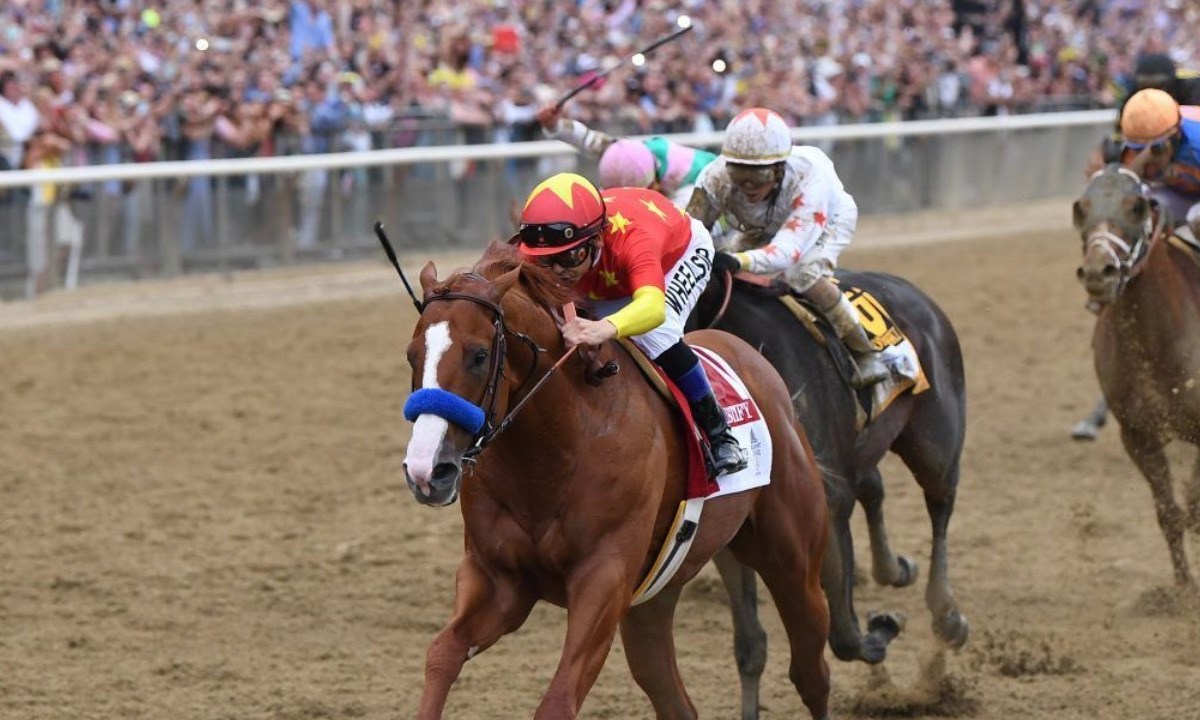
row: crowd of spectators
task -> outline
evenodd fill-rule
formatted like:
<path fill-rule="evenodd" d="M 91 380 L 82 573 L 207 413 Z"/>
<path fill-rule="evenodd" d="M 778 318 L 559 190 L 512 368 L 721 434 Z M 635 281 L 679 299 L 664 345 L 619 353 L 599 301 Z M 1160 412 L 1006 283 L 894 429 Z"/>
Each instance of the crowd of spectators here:
<path fill-rule="evenodd" d="M 533 115 L 538 106 L 674 28 L 678 14 L 689 14 L 696 31 L 656 52 L 641 69 L 623 68 L 567 106 L 571 116 L 616 132 L 643 133 L 718 129 L 743 106 L 769 105 L 797 126 L 1111 106 L 1139 51 L 1170 51 L 1181 67 L 1200 62 L 1200 38 L 1186 30 L 1200 26 L 1200 4 L 1190 0 L 410 0 L 6 0 L 0 6 L 0 168 L 353 150 L 431 142 L 522 140 L 540 136 Z"/>

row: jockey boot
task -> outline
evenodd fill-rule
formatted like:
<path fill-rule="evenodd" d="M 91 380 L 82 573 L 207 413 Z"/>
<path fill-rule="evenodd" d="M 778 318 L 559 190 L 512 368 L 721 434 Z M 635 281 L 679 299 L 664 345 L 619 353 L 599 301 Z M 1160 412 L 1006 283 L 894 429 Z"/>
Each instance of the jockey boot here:
<path fill-rule="evenodd" d="M 725 415 L 711 389 L 706 395 L 695 401 L 689 401 L 689 405 L 696 423 L 705 434 L 709 442 L 714 474 L 717 476 L 739 472 L 747 467 L 748 461 L 746 454 L 733 434 L 727 422 Z"/>
<path fill-rule="evenodd" d="M 871 386 L 888 379 L 891 375 L 889 368 L 883 363 L 881 354 L 871 341 L 860 321 L 857 312 L 846 297 L 839 293 L 839 299 L 834 305 L 823 311 L 835 329 L 840 339 L 850 351 L 854 359 L 857 372 L 850 382 L 855 389 Z"/>

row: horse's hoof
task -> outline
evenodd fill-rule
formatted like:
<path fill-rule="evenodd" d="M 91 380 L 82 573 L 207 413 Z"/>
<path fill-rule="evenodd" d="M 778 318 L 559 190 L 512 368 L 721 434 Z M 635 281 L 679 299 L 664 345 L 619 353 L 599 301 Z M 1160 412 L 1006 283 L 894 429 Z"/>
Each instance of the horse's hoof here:
<path fill-rule="evenodd" d="M 867 630 L 870 635 L 883 635 L 889 641 L 899 635 L 905 629 L 907 618 L 903 613 L 895 612 L 869 612 L 867 616 Z"/>
<path fill-rule="evenodd" d="M 970 633 L 969 621 L 960 612 L 952 611 L 942 618 L 940 622 L 935 623 L 935 631 L 948 648 L 955 650 L 961 649 L 967 643 Z"/>
<path fill-rule="evenodd" d="M 860 648 L 859 655 L 859 659 L 868 664 L 872 665 L 881 663 L 886 659 L 887 651 L 887 646 L 890 639 L 885 639 L 870 633 L 863 638 Z"/>
<path fill-rule="evenodd" d="M 906 556 L 901 555 L 897 557 L 897 562 L 901 570 L 900 579 L 892 585 L 897 588 L 909 586 L 916 582 L 919 576 L 919 564 L 914 560 Z"/>
<path fill-rule="evenodd" d="M 1094 441 L 1098 436 L 1100 428 L 1095 424 L 1085 420 L 1078 423 L 1073 427 L 1071 434 L 1072 439 L 1079 441 Z"/>

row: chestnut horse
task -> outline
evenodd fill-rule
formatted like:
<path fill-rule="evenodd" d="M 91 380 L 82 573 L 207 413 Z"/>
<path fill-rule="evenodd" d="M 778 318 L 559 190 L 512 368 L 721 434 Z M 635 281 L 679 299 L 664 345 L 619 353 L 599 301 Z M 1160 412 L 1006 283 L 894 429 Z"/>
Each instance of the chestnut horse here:
<path fill-rule="evenodd" d="M 1200 461 L 1193 472 L 1186 490 L 1186 512 L 1176 502 L 1165 447 L 1174 439 L 1200 445 L 1200 353 L 1196 352 L 1200 329 L 1200 266 L 1194 253 L 1168 242 L 1169 217 L 1149 200 L 1137 173 L 1113 164 L 1094 175 L 1073 207 L 1074 224 L 1083 238 L 1083 262 L 1076 272 L 1091 301 L 1099 306 L 1092 343 L 1095 368 L 1106 401 L 1118 423 L 1124 449 L 1151 486 L 1159 525 L 1167 541 L 1177 586 L 1196 589 L 1185 555 L 1184 530 L 1200 533 Z"/>
<path fill-rule="evenodd" d="M 624 356 L 628 368 L 597 386 L 585 381 L 584 363 L 572 356 L 555 372 L 556 363 L 567 353 L 553 310 L 571 299 L 548 269 L 520 263 L 513 248 L 493 244 L 472 270 L 439 282 L 432 262 L 419 275 L 424 298 L 408 353 L 414 389 L 433 389 L 445 411 L 405 411 L 416 420 L 405 460 L 406 479 L 418 503 L 446 507 L 461 494 L 466 549 L 457 571 L 453 617 L 429 645 L 418 719 L 441 718 L 450 688 L 467 661 L 522 625 L 536 602 L 542 599 L 567 608 L 567 630 L 559 666 L 533 717 L 540 720 L 575 718 L 603 666 L 619 627 L 631 675 L 651 699 L 657 718 L 685 719 L 698 716 L 678 676 L 671 625 L 681 587 L 722 547 L 760 573 L 773 596 L 791 643 L 790 678 L 814 718 L 827 717 L 829 670 L 823 654 L 828 635 L 828 609 L 820 585 L 820 562 L 826 542 L 827 514 L 820 475 L 781 378 L 751 347 L 727 334 L 708 330 L 688 337 L 726 359 L 744 381 L 766 420 L 775 451 L 769 486 L 708 499 L 688 557 L 668 586 L 650 601 L 631 607 L 631 600 L 665 540 L 686 487 L 687 453 L 682 420 Z M 625 352 L 610 344 L 604 352 Z"/>

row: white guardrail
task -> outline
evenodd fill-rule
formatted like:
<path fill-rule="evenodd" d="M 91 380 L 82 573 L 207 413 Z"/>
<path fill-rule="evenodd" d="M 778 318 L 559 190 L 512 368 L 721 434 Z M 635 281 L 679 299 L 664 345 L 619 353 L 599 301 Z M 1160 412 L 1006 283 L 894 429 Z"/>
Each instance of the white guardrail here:
<path fill-rule="evenodd" d="M 55 255 L 52 245 L 64 227 L 83 240 L 73 262 L 81 281 L 168 276 L 189 272 L 256 268 L 378 254 L 371 224 L 382 219 L 399 251 L 416 251 L 476 248 L 488 239 L 511 234 L 510 205 L 547 174 L 566 169 L 592 174 L 596 164 L 560 141 L 427 147 L 430 136 L 418 136 L 414 147 L 363 152 L 93 166 L 0 172 L 0 297 L 17 295 L 32 284 L 36 265 Z M 863 215 L 1002 205 L 1078 192 L 1088 152 L 1115 120 L 1114 110 L 797 128 L 792 134 L 797 143 L 819 145 L 831 155 Z M 714 148 L 721 144 L 722 132 L 667 135 L 685 145 Z M 77 192 L 60 192 L 54 209 L 38 203 L 44 185 L 81 186 Z"/>
<path fill-rule="evenodd" d="M 29 187 L 44 183 L 64 184 L 151 179 L 206 177 L 254 174 L 259 175 L 414 164 L 418 163 L 533 158 L 573 154 L 576 150 L 558 141 L 546 140 L 531 142 L 408 148 L 278 157 L 104 165 L 44 170 L 23 170 L 0 173 L 0 188 Z M 799 128 L 793 129 L 793 139 L 798 145 L 828 141 L 954 135 L 968 133 L 989 133 L 1050 128 L 1097 127 L 1113 124 L 1116 116 L 1113 109 L 980 118 L 947 119 Z M 719 147 L 723 137 L 721 132 L 665 135 L 669 139 L 685 145 L 700 147 Z"/>

